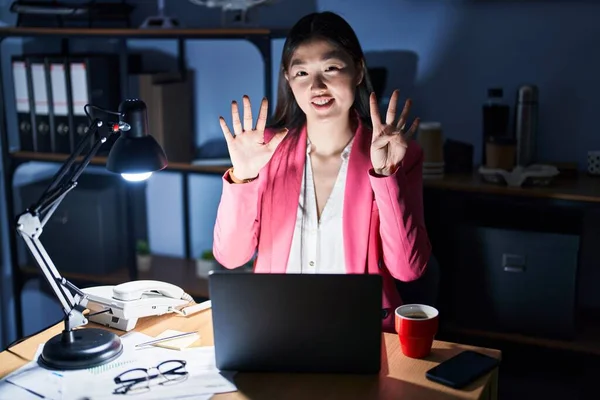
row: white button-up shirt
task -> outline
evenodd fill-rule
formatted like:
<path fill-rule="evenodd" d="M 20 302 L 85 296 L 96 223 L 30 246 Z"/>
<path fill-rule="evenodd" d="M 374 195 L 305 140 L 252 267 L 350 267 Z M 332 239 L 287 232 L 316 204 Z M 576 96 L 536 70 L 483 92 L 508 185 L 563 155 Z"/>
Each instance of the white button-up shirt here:
<path fill-rule="evenodd" d="M 341 153 L 342 163 L 330 195 L 323 209 L 320 220 L 318 219 L 315 189 L 310 157 L 311 143 L 307 142 L 307 151 L 294 232 L 287 267 L 287 273 L 317 273 L 346 274 L 344 247 L 343 222 L 343 209 L 348 163 L 352 140 Z"/>

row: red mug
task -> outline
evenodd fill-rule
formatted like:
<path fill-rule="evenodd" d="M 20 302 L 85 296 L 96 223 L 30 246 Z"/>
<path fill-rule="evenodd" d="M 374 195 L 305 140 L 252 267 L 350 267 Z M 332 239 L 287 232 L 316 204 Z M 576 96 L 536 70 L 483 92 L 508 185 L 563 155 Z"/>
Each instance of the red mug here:
<path fill-rule="evenodd" d="M 437 333 L 438 327 L 438 310 L 430 306 L 418 304 L 409 304 L 398 307 L 395 311 L 395 329 L 398 334 L 403 354 L 412 358 L 423 358 L 430 354 L 434 338 Z"/>

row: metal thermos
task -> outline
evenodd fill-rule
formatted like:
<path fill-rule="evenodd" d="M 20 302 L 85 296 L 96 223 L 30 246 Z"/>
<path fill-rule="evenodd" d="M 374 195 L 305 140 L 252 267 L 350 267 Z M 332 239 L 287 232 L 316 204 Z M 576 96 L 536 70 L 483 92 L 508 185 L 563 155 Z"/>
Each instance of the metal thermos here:
<path fill-rule="evenodd" d="M 517 144 L 517 165 L 524 167 L 528 166 L 536 162 L 537 152 L 538 116 L 538 88 L 534 85 L 524 85 L 519 88 L 517 95 L 515 110 L 515 133 Z"/>

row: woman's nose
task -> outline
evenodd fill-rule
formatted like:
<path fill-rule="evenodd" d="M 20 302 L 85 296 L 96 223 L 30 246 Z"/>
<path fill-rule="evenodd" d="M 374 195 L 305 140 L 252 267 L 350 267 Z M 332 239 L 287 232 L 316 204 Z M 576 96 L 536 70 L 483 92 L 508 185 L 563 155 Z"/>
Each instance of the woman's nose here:
<path fill-rule="evenodd" d="M 324 80 L 321 76 L 317 75 L 313 78 L 313 79 L 311 83 L 311 89 L 314 91 L 322 91 L 326 89 L 327 87 Z"/>

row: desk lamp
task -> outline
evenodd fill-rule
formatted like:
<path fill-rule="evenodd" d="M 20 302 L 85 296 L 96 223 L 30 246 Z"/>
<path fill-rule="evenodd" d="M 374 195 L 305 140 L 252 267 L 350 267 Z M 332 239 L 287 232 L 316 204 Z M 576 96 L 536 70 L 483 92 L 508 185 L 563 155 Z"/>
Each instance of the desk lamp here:
<path fill-rule="evenodd" d="M 39 359 L 40 364 L 52 369 L 69 370 L 90 368 L 110 362 L 122 353 L 123 347 L 120 338 L 107 330 L 91 328 L 76 329 L 89 323 L 83 313 L 87 302 L 86 295 L 73 284 L 61 276 L 39 239 L 43 231 L 44 226 L 65 196 L 77 186 L 77 180 L 103 143 L 114 134 L 121 134 L 112 147 L 105 167 L 110 171 L 121 174 L 123 178 L 132 181 L 139 181 L 149 178 L 152 172 L 164 169 L 167 165 L 167 158 L 162 148 L 148 132 L 147 112 L 145 103 L 137 99 L 127 99 L 120 104 L 118 113 L 87 104 L 83 109 L 91 122 L 85 135 L 76 148 L 53 177 L 51 182 L 37 202 L 17 217 L 17 230 L 31 252 L 63 308 L 65 314 L 63 331 L 49 340 L 45 345 Z M 118 116 L 118 122 L 104 120 L 91 117 L 87 108 L 92 108 L 112 116 Z M 85 148 L 89 149 L 78 164 L 75 163 Z M 92 137 L 96 138 L 92 147 L 88 146 Z"/>

